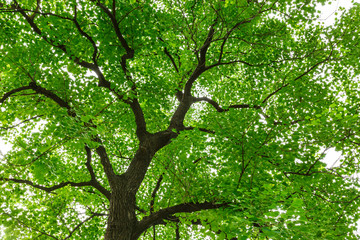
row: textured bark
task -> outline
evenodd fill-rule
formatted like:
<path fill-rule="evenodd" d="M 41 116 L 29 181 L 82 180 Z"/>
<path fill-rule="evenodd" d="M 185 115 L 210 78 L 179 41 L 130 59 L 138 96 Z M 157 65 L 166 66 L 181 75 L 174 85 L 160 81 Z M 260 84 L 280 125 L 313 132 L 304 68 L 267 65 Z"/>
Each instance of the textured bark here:
<path fill-rule="evenodd" d="M 113 187 L 110 202 L 109 214 L 105 236 L 105 240 L 130 240 L 133 232 L 136 227 L 137 222 L 135 212 L 135 194 L 127 190 L 127 180 L 123 176 L 119 176 L 116 181 L 116 187 Z"/>
<path fill-rule="evenodd" d="M 119 176 L 117 175 L 110 175 L 109 183 L 111 187 L 111 192 L 109 214 L 105 236 L 105 240 L 123 240 L 138 239 L 139 235 L 139 225 L 135 215 L 136 201 L 136 194 L 142 182 L 154 154 L 160 149 L 169 143 L 171 139 L 178 135 L 170 131 L 165 131 L 155 134 L 146 136 L 140 144 L 138 149 L 133 158 L 129 167 L 125 173 Z"/>

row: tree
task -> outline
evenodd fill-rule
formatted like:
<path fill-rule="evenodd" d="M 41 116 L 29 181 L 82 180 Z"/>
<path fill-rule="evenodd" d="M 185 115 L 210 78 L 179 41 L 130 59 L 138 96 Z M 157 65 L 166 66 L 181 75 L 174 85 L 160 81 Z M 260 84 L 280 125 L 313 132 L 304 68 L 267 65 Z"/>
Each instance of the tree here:
<path fill-rule="evenodd" d="M 1 137 L 13 145 L 13 149 L 3 156 L 0 169 L 1 193 L 1 224 L 5 229 L 5 239 L 167 239 L 192 239 L 208 237 L 212 239 L 356 239 L 356 225 L 360 200 L 359 183 L 354 175 L 358 170 L 360 136 L 359 99 L 359 45 L 360 7 L 357 3 L 332 26 L 326 27 L 317 22 L 316 6 L 326 1 L 254 0 L 199 1 L 105 0 L 63 1 L 19 0 L 1 1 L 0 70 Z M 341 166 L 329 168 L 322 160 L 330 148 L 342 152 Z"/>

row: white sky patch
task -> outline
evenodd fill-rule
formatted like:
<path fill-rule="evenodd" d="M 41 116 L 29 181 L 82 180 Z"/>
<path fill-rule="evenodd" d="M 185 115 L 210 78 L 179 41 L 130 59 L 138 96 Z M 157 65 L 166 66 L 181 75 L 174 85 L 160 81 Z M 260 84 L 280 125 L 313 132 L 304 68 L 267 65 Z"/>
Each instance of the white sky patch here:
<path fill-rule="evenodd" d="M 342 153 L 337 151 L 336 152 L 334 148 L 332 148 L 327 151 L 325 156 L 323 160 L 322 158 L 322 162 L 323 162 L 327 164 L 327 168 L 330 168 L 339 167 L 341 163 L 340 158 L 341 160 Z"/>
<path fill-rule="evenodd" d="M 320 18 L 316 21 L 324 23 L 325 26 L 328 26 L 334 24 L 336 18 L 341 16 L 342 12 L 341 7 L 345 8 L 345 10 L 347 10 L 351 8 L 353 4 L 352 2 L 356 3 L 360 3 L 360 0 L 336 0 L 331 2 L 324 5 L 319 5 L 316 9 L 321 11 Z"/>

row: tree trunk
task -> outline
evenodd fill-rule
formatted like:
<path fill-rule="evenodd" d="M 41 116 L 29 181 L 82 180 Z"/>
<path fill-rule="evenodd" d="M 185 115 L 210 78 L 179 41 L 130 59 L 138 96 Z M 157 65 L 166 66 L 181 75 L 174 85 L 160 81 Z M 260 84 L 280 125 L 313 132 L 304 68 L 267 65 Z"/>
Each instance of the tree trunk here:
<path fill-rule="evenodd" d="M 110 202 L 109 214 L 105 236 L 105 240 L 130 240 L 132 234 L 136 227 L 137 221 L 135 213 L 135 196 L 133 192 L 127 191 L 127 186 L 125 178 L 120 177 L 116 186 L 112 191 Z"/>
<path fill-rule="evenodd" d="M 137 151 L 133 158 L 129 167 L 125 173 L 121 175 L 117 175 L 112 178 L 110 185 L 112 193 L 111 193 L 109 214 L 105 236 L 105 240 L 134 240 L 138 239 L 142 231 L 139 232 L 138 223 L 135 212 L 136 204 L 136 194 L 143 180 L 152 158 L 156 151 L 157 151 L 170 142 L 170 139 L 178 135 L 171 131 L 164 131 L 156 134 L 150 135 L 142 142 L 141 142 Z"/>

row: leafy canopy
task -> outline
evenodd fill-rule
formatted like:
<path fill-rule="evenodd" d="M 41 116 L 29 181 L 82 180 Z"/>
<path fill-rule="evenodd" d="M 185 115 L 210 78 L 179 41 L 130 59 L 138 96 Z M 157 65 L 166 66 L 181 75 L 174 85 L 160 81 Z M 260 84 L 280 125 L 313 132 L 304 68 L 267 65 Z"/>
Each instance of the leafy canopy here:
<path fill-rule="evenodd" d="M 354 176 L 359 170 L 360 121 L 359 108 L 360 5 L 356 4 L 339 18 L 333 26 L 326 27 L 316 21 L 318 15 L 316 5 L 330 1 L 270 0 L 181 1 L 123 0 L 56 0 L 52 1 L 30 0 L 6 1 L 0 0 L 0 105 L 0 137 L 13 145 L 12 149 L 1 158 L 0 173 L 0 224 L 5 231 L 2 239 L 102 239 L 106 231 L 106 239 L 174 239 L 271 239 L 357 239 L 355 232 L 360 202 L 359 183 Z M 119 217 L 133 237 L 110 238 L 115 201 L 124 192 L 131 204 L 118 207 L 129 212 L 129 217 Z M 334 148 L 343 154 L 338 167 L 329 167 L 322 161 L 329 150 Z"/>

